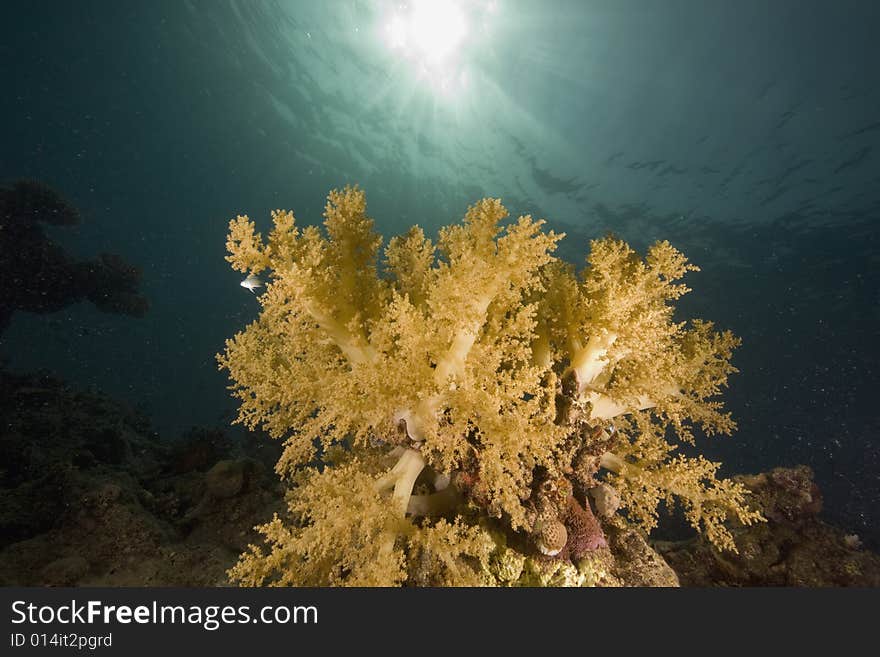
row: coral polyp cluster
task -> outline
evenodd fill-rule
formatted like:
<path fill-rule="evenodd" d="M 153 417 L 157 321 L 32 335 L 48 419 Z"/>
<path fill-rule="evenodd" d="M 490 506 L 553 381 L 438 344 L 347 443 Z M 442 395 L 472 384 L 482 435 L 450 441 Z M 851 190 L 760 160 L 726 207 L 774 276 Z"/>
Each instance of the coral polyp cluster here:
<path fill-rule="evenodd" d="M 734 369 L 729 361 L 738 339 L 705 321 L 673 322 L 673 302 L 689 290 L 679 280 L 695 267 L 667 242 L 654 243 L 643 258 L 613 236 L 593 241 L 582 271 L 552 255 L 561 236 L 527 215 L 510 222 L 499 199 L 484 199 L 469 208 L 462 223 L 441 229 L 435 244 L 416 226 L 382 246 L 360 189 L 349 187 L 329 193 L 323 229 L 298 226 L 291 212 L 274 211 L 272 230 L 265 241 L 246 216 L 230 221 L 227 259 L 236 271 L 267 278 L 259 317 L 229 341 L 219 359 L 241 404 L 238 421 L 286 441 L 277 471 L 292 482 L 288 514 L 263 526 L 268 546 L 251 548 L 230 574 L 245 584 L 364 585 L 431 584 L 516 584 L 553 581 L 547 571 L 573 573 L 586 556 L 607 546 L 601 523 L 636 523 L 648 531 L 656 524 L 658 503 L 680 501 L 689 521 L 721 549 L 735 549 L 727 520 L 750 524 L 761 517 L 746 506 L 744 486 L 716 478 L 717 463 L 676 454 L 677 443 L 694 443 L 694 426 L 706 434 L 731 432 L 735 425 L 715 398 Z M 565 582 L 581 583 L 585 576 L 565 575 Z"/>

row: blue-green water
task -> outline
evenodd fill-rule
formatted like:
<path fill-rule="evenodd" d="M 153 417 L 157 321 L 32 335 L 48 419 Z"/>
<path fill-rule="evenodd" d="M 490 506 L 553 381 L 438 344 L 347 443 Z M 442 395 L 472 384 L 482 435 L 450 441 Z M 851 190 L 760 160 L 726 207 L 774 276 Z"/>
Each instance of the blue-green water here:
<path fill-rule="evenodd" d="M 108 250 L 139 266 L 151 309 L 142 319 L 100 313 L 84 302 L 51 314 L 16 313 L 0 340 L 0 355 L 16 370 L 50 369 L 74 383 L 99 389 L 144 408 L 163 435 L 174 436 L 188 426 L 226 423 L 235 410 L 212 356 L 259 308 L 223 260 L 226 222 L 244 212 L 266 227 L 270 208 L 291 208 L 302 223 L 318 223 L 327 190 L 350 182 L 364 186 L 379 231 L 390 236 L 417 222 L 430 232 L 461 217 L 468 205 L 483 195 L 499 196 L 513 213 L 534 213 L 568 234 L 561 255 L 580 262 L 589 239 L 612 231 L 641 248 L 655 239 L 668 238 L 704 270 L 688 279 L 694 291 L 681 302 L 682 316 L 704 316 L 743 337 L 734 362 L 740 369 L 725 397 L 740 426 L 734 438 L 704 441 L 702 451 L 725 462 L 728 474 L 804 462 L 814 468 L 826 498 L 827 517 L 874 542 L 880 540 L 880 266 L 880 88 L 876 83 L 880 5 L 868 0 L 665 0 L 550 0 L 459 3 L 467 28 L 452 52 L 436 59 L 421 51 L 427 37 L 391 48 L 386 30 L 397 3 L 281 1 L 5 2 L 0 23 L 0 182 L 29 177 L 49 183 L 82 212 L 80 225 L 48 231 L 66 250 L 83 258 Z"/>

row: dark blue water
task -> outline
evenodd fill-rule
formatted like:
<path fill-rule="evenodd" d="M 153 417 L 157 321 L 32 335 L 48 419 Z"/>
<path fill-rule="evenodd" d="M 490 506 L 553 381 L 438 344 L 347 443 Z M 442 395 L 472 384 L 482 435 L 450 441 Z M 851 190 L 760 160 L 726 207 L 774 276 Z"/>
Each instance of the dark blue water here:
<path fill-rule="evenodd" d="M 880 5 L 870 0 L 667 0 L 460 2 L 469 25 L 454 54 L 439 63 L 387 47 L 388 2 L 243 1 L 6 2 L 0 19 L 0 182 L 29 177 L 49 183 L 82 212 L 81 224 L 48 232 L 71 253 L 86 259 L 107 250 L 140 267 L 151 310 L 141 319 L 103 313 L 84 302 L 50 314 L 16 313 L 0 340 L 0 354 L 13 369 L 50 369 L 77 384 L 102 390 L 145 409 L 163 435 L 175 435 L 190 425 L 225 424 L 235 409 L 213 360 L 223 341 L 255 316 L 258 306 L 223 260 L 227 219 L 246 212 L 265 228 L 270 208 L 291 208 L 302 223 L 318 223 L 326 191 L 355 181 L 364 187 L 379 230 L 390 236 L 417 222 L 430 232 L 461 217 L 468 204 L 485 195 L 500 196 L 513 213 L 533 212 L 568 233 L 560 253 L 580 262 L 589 239 L 613 231 L 640 248 L 659 238 L 669 239 L 704 270 L 691 276 L 681 315 L 710 318 L 744 339 L 734 362 L 740 369 L 725 397 L 741 427 L 734 437 L 703 442 L 703 452 L 724 460 L 727 474 L 805 462 L 814 468 L 826 498 L 826 516 L 875 544 L 880 539 L 880 88 L 876 83 Z"/>

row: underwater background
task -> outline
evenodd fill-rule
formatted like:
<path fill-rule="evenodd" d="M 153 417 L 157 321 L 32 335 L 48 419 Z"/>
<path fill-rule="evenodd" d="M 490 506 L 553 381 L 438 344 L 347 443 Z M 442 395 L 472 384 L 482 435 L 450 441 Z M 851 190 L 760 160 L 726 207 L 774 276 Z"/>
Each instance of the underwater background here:
<path fill-rule="evenodd" d="M 723 398 L 740 426 L 734 437 L 703 440 L 700 450 L 731 474 L 797 464 L 810 465 L 825 497 L 825 516 L 876 549 L 880 542 L 880 188 L 880 88 L 876 83 L 880 5 L 869 0 L 584 0 L 456 2 L 467 25 L 450 47 L 431 50 L 388 29 L 401 3 L 370 1 L 34 1 L 5 3 L 0 24 L 0 183 L 28 177 L 48 184 L 81 212 L 78 225 L 44 228 L 67 252 L 85 260 L 105 251 L 141 269 L 140 290 L 151 306 L 143 317 L 106 314 L 83 302 L 49 314 L 15 313 L 0 339 L 3 367 L 16 371 L 50 370 L 74 385 L 101 391 L 142 409 L 162 437 L 176 437 L 192 426 L 227 426 L 236 410 L 214 358 L 224 340 L 257 316 L 259 305 L 224 261 L 227 221 L 246 213 L 265 231 L 271 208 L 292 209 L 301 224 L 319 223 L 327 191 L 354 182 L 367 192 L 368 212 L 386 238 L 418 223 L 430 233 L 461 218 L 468 206 L 483 196 L 499 197 L 514 215 L 531 213 L 567 234 L 558 253 L 581 265 L 591 239 L 612 232 L 639 249 L 666 238 L 703 269 L 686 279 L 693 291 L 678 304 L 680 316 L 707 318 L 743 338 L 733 362 L 740 369 Z"/>

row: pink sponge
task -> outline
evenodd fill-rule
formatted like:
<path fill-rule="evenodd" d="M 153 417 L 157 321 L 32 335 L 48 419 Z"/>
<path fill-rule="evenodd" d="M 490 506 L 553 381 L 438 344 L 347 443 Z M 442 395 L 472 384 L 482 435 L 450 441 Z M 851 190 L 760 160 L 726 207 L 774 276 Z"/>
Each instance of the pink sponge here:
<path fill-rule="evenodd" d="M 607 547 L 607 542 L 601 527 L 598 521 L 589 506 L 585 507 L 578 502 L 575 497 L 571 496 L 568 503 L 567 515 L 565 519 L 565 524 L 568 531 L 568 540 L 567 547 L 571 560 L 576 562 L 588 553 L 602 547 Z"/>

